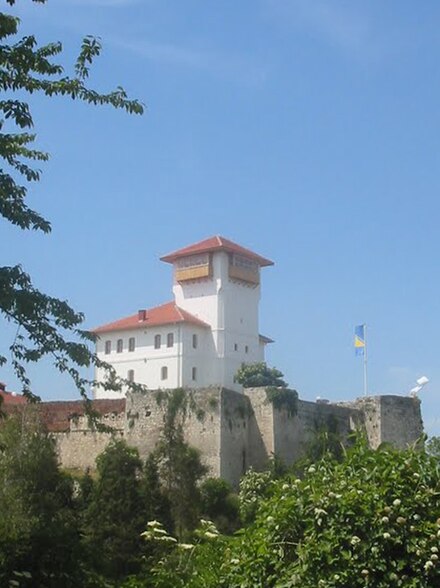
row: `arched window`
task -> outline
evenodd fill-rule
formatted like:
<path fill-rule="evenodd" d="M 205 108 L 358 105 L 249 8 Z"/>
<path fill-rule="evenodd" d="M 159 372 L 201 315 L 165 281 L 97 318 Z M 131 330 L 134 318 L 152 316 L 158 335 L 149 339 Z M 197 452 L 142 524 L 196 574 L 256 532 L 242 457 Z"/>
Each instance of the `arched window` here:
<path fill-rule="evenodd" d="M 108 340 L 106 341 L 105 342 L 105 354 L 110 354 L 111 352 L 111 342 L 112 341 Z"/>
<path fill-rule="evenodd" d="M 168 333 L 167 336 L 167 347 L 169 348 L 173 347 L 174 343 L 174 333 Z"/>
<path fill-rule="evenodd" d="M 195 350 L 197 348 L 198 344 L 198 339 L 197 334 L 193 334 L 192 337 L 192 346 Z"/>
<path fill-rule="evenodd" d="M 117 353 L 122 353 L 123 349 L 123 341 L 122 339 L 118 339 L 117 342 Z"/>
<path fill-rule="evenodd" d="M 168 377 L 168 370 L 167 366 L 163 366 L 161 369 L 161 380 L 166 380 Z"/>
<path fill-rule="evenodd" d="M 129 338 L 128 351 L 130 352 L 134 352 L 135 350 L 135 339 L 136 338 L 133 337 Z"/>
<path fill-rule="evenodd" d="M 192 380 L 195 381 L 197 380 L 197 369 L 196 367 L 192 367 Z"/>
<path fill-rule="evenodd" d="M 161 345 L 161 336 L 160 334 L 156 334 L 154 338 L 154 348 L 156 349 L 160 349 Z"/>
<path fill-rule="evenodd" d="M 133 382 L 134 380 L 134 371 L 133 369 L 129 369 L 127 373 L 127 379 L 129 382 Z"/>

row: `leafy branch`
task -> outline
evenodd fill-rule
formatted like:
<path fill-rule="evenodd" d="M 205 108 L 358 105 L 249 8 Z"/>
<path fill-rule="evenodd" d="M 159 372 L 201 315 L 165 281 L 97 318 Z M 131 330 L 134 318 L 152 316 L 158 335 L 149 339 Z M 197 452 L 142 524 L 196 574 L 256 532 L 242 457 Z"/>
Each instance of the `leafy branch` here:
<path fill-rule="evenodd" d="M 49 160 L 49 155 L 35 147 L 36 133 L 32 132 L 34 123 L 29 105 L 22 97 L 23 93 L 31 95 L 38 93 L 47 97 L 64 96 L 94 105 L 109 105 L 132 114 L 142 114 L 145 108 L 139 101 L 129 99 L 123 88 L 119 87 L 107 93 L 99 92 L 85 85 L 93 62 L 102 53 L 100 40 L 90 36 L 84 38 L 71 76 L 65 74 L 64 66 L 56 61 L 56 57 L 62 54 L 62 45 L 59 41 L 40 46 L 33 35 L 17 38 L 20 20 L 13 15 L 0 13 L 0 39 L 12 42 L 0 44 L 0 90 L 9 96 L 0 101 L 0 158 L 3 164 L 0 174 L 0 217 L 23 230 L 34 230 L 49 234 L 51 227 L 50 222 L 27 205 L 28 183 L 40 181 L 41 171 L 34 163 Z M 15 323 L 19 329 L 19 333 L 9 348 L 12 368 L 24 387 L 23 392 L 31 396 L 30 381 L 26 372 L 26 364 L 39 361 L 46 356 L 51 356 L 57 370 L 70 374 L 82 396 L 86 397 L 86 386 L 91 383 L 80 375 L 79 368 L 94 366 L 103 368 L 112 373 L 110 366 L 96 357 L 87 346 L 95 337 L 80 327 L 85 317 L 71 308 L 67 302 L 46 294 L 35 288 L 29 275 L 18 265 L 0 267 L 0 313 L 7 321 Z M 7 362 L 7 356 L 0 354 L 0 366 Z M 9 5 L 14 5 L 16 0 L 6 0 Z M 31 0 L 43 4 L 46 0 Z"/>

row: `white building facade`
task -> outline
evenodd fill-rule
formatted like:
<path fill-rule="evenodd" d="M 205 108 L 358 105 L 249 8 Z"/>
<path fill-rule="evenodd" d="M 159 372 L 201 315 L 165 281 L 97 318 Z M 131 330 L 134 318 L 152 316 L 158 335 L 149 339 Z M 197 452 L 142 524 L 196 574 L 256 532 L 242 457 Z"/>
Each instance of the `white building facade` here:
<path fill-rule="evenodd" d="M 216 236 L 166 255 L 160 259 L 173 265 L 173 301 L 151 309 L 143 309 L 132 315 L 97 328 L 94 332 L 98 335 L 97 356 L 112 365 L 118 375 L 153 389 L 182 387 L 203 388 L 214 385 L 240 391 L 242 387 L 233 381 L 240 364 L 264 361 L 264 348 L 271 340 L 259 334 L 260 273 L 262 268 L 274 263 L 220 236 Z M 124 396 L 124 391 L 114 392 L 97 388 L 95 398 L 114 398 Z M 104 374 L 99 368 L 94 376 L 101 382 Z"/>

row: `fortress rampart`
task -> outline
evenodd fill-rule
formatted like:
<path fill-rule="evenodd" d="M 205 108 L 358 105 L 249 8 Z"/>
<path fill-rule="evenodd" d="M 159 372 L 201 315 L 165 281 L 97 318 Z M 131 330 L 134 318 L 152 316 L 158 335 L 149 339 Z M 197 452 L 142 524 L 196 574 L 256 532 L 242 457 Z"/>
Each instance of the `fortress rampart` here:
<path fill-rule="evenodd" d="M 332 430 L 344 440 L 354 430 L 359 428 L 365 432 L 371 447 L 376 448 L 385 441 L 402 448 L 415 442 L 424 433 L 418 398 L 398 396 L 383 396 L 367 397 L 344 403 L 328 403 L 297 400 L 295 414 L 284 406 L 276 407 L 269 399 L 266 388 L 249 388 L 240 393 L 218 387 L 209 387 L 204 389 L 182 391 L 180 407 L 176 417 L 182 424 L 186 441 L 201 451 L 203 460 L 209 468 L 209 475 L 221 477 L 236 485 L 244 472 L 250 467 L 263 469 L 272 455 L 276 455 L 288 465 L 301 457 L 308 442 L 322 429 Z M 98 432 L 91 429 L 83 402 L 48 402 L 38 405 L 42 420 L 55 439 L 60 462 L 67 469 L 94 469 L 96 459 L 113 437 L 125 439 L 129 445 L 137 448 L 142 459 L 146 458 L 160 438 L 169 399 L 172 391 L 157 390 L 129 393 L 126 399 L 97 400 L 92 403 L 101 423 L 112 427 L 112 432 Z"/>

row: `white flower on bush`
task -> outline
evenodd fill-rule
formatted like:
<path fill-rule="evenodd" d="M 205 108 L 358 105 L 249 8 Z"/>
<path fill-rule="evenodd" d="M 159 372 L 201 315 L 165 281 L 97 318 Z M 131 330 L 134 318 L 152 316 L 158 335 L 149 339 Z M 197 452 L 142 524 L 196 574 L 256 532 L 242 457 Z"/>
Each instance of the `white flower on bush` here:
<path fill-rule="evenodd" d="M 361 540 L 358 536 L 354 535 L 351 539 L 350 541 L 351 545 L 355 546 L 361 542 Z"/>
<path fill-rule="evenodd" d="M 195 533 L 199 538 L 204 539 L 216 539 L 219 537 L 219 533 L 215 525 L 212 521 L 201 519 L 200 522 L 200 528 L 196 529 Z"/>
<path fill-rule="evenodd" d="M 155 539 L 153 540 L 160 541 L 167 543 L 177 543 L 177 539 L 171 536 L 167 535 L 163 536 L 159 536 L 153 538 Z"/>
<path fill-rule="evenodd" d="M 141 533 L 141 537 L 148 541 L 153 541 L 167 543 L 177 543 L 177 540 L 173 537 L 169 535 L 160 522 L 154 520 L 147 523 L 147 529 L 145 532 Z"/>

